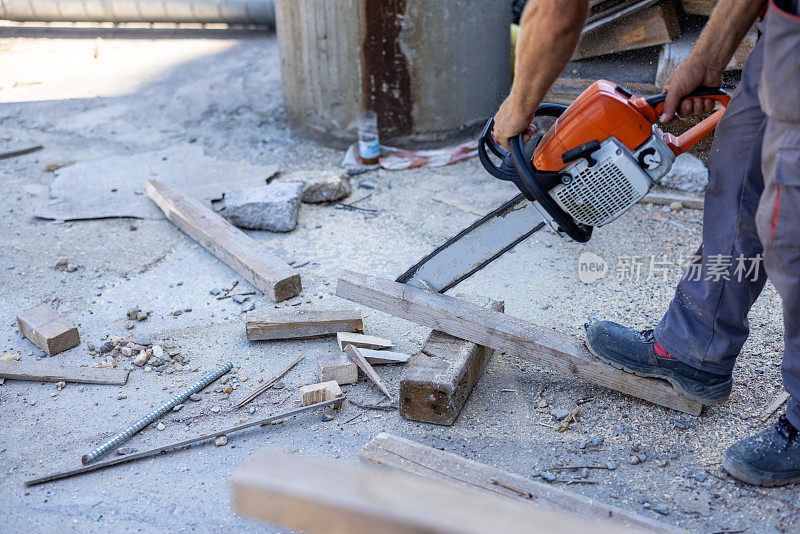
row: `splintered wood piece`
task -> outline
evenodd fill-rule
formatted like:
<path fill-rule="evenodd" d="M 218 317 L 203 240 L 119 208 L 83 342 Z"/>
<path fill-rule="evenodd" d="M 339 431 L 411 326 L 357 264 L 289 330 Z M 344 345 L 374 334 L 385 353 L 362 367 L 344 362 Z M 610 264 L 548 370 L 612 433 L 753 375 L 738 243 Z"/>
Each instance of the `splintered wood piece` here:
<path fill-rule="evenodd" d="M 148 194 L 170 221 L 273 301 L 279 302 L 297 295 L 302 289 L 300 275 L 286 263 L 259 246 L 257 242 L 214 212 L 198 200 L 187 196 L 165 184 L 154 180 L 147 180 L 146 185 Z"/>
<path fill-rule="evenodd" d="M 759 416 L 759 418 L 762 423 L 767 421 L 771 415 L 777 411 L 783 404 L 787 402 L 790 397 L 789 393 L 784 390 L 779 393 L 770 403 Z"/>
<path fill-rule="evenodd" d="M 345 332 L 339 332 L 337 335 L 337 340 L 340 350 L 344 352 L 346 344 L 351 344 L 359 348 L 363 348 L 376 350 L 381 349 L 389 349 L 393 347 L 393 343 L 389 340 L 374 336 Z"/>
<path fill-rule="evenodd" d="M 449 296 L 423 290 L 377 277 L 345 270 L 338 281 L 336 295 L 352 301 L 496 350 L 514 354 L 548 368 L 658 404 L 698 416 L 703 406 L 675 390 L 668 382 L 652 378 L 644 378 L 618 370 L 600 360 L 591 354 L 579 338 L 492 310 L 482 308 Z"/>
<path fill-rule="evenodd" d="M 21 312 L 16 319 L 20 332 L 36 345 L 49 355 L 52 356 L 79 345 L 80 337 L 77 328 L 62 315 L 53 309 L 47 304 L 43 304 Z"/>
<path fill-rule="evenodd" d="M 387 433 L 380 433 L 365 445 L 359 454 L 359 459 L 364 463 L 384 466 L 429 479 L 440 480 L 459 486 L 477 489 L 485 493 L 525 502 L 533 508 L 567 514 L 572 517 L 606 522 L 642 532 L 669 534 L 686 533 L 683 529 L 602 502 L 579 494 L 568 491 L 481 463 L 407 439 Z"/>
<path fill-rule="evenodd" d="M 385 350 L 379 350 L 360 348 L 360 352 L 367 362 L 373 365 L 392 364 L 405 363 L 412 359 L 410 355 L 402 353 Z"/>
<path fill-rule="evenodd" d="M 406 419 L 442 425 L 453 425 L 472 390 L 492 357 L 493 349 L 434 330 L 427 339 L 420 353 L 414 356 L 404 371 L 400 381 L 399 394 L 399 414 Z M 483 298 L 483 306 L 499 312 L 504 312 L 503 302 Z"/>
<path fill-rule="evenodd" d="M 396 472 L 307 457 L 272 449 L 235 471 L 232 477 L 234 507 L 241 514 L 263 520 L 293 530 L 314 534 L 346 533 L 351 534 L 518 534 L 536 532 L 590 532 L 594 534 L 629 533 L 642 531 L 621 525 L 615 518 L 594 518 L 590 520 L 567 511 L 546 510 L 529 504 L 487 494 L 476 489 L 456 486 L 440 480 L 419 478 Z"/>
<path fill-rule="evenodd" d="M 342 397 L 342 391 L 339 385 L 336 381 L 330 381 L 303 386 L 299 388 L 302 405 L 306 406 L 337 398 Z"/>
<path fill-rule="evenodd" d="M 248 313 L 246 320 L 246 331 L 247 339 L 251 341 L 286 339 L 305 339 L 333 335 L 339 332 L 363 332 L 363 318 L 360 311 L 351 309 L 328 310 L 320 309 L 284 308 Z"/>
<path fill-rule="evenodd" d="M 388 390 L 378 375 L 360 352 L 360 349 L 351 344 L 346 344 L 344 352 L 348 355 L 352 361 L 356 363 L 361 370 L 371 379 L 386 396 L 390 399 L 392 398 Z"/>
<path fill-rule="evenodd" d="M 50 363 L 38 362 L 23 362 L 8 360 L 0 361 L 0 378 L 34 381 L 85 383 L 91 384 L 124 385 L 128 377 L 128 372 L 123 370 L 94 368 L 87 367 L 55 365 Z"/>
<path fill-rule="evenodd" d="M 348 358 L 345 354 L 334 350 L 318 355 L 318 362 L 319 380 L 322 382 L 334 380 L 340 385 L 352 384 L 358 382 L 358 368 L 356 364 Z"/>

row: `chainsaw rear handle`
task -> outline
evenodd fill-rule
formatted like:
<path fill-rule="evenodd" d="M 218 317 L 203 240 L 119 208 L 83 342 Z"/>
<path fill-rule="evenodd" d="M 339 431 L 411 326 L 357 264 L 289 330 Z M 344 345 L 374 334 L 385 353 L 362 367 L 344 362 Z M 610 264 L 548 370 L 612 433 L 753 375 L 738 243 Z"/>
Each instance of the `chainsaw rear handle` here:
<path fill-rule="evenodd" d="M 676 156 L 687 151 L 704 137 L 713 131 L 724 113 L 724 108 L 713 113 L 676 138 L 673 134 L 665 134 L 665 141 Z M 730 101 L 730 95 L 722 89 L 700 87 L 683 98 L 701 98 L 713 100 L 722 104 L 725 109 Z M 647 97 L 643 100 L 654 110 L 653 122 L 663 111 L 666 98 L 666 92 L 658 95 Z"/>

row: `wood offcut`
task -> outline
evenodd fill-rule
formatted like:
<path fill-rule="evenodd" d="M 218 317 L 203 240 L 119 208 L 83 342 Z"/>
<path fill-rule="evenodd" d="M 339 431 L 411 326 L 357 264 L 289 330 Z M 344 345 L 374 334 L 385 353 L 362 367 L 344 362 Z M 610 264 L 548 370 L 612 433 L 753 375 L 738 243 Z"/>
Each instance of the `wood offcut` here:
<path fill-rule="evenodd" d="M 466 340 L 533 361 L 542 366 L 664 406 L 695 415 L 701 413 L 702 405 L 678 392 L 668 382 L 651 378 L 644 378 L 618 370 L 594 357 L 578 338 L 499 312 L 482 308 L 452 297 L 423 290 L 377 277 L 344 270 L 337 284 L 336 295 L 349 300 L 421 325 L 428 326 Z"/>
<path fill-rule="evenodd" d="M 53 356 L 76 346 L 80 344 L 80 337 L 77 328 L 62 315 L 46 304 L 42 304 L 22 312 L 16 318 L 18 327 L 21 333 L 49 355 Z"/>
<path fill-rule="evenodd" d="M 215 213 L 201 202 L 185 195 L 164 183 L 153 180 L 147 180 L 146 185 L 148 194 L 171 222 L 275 302 L 279 302 L 297 295 L 302 290 L 300 275 L 287 264 L 264 249 L 253 239 Z"/>
<path fill-rule="evenodd" d="M 0 360 L 0 378 L 19 380 L 51 382 L 63 382 L 112 385 L 124 385 L 128 377 L 128 371 L 112 369 L 58 365 L 42 362 L 24 362 L 9 360 Z"/>
<path fill-rule="evenodd" d="M 359 310 L 345 309 L 334 310 L 316 309 L 281 308 L 249 313 L 246 319 L 246 334 L 248 340 L 253 341 L 284 339 L 304 339 L 321 337 L 335 334 L 339 332 L 363 332 L 364 327 L 362 314 Z"/>
<path fill-rule="evenodd" d="M 359 367 L 372 382 L 376 384 L 379 389 L 390 399 L 392 398 L 387 388 L 379 376 L 361 353 L 359 348 L 351 344 L 346 344 L 344 351 L 346 355 Z"/>
<path fill-rule="evenodd" d="M 393 347 L 393 343 L 389 340 L 374 336 L 345 332 L 337 333 L 337 342 L 341 351 L 344 351 L 347 345 L 351 344 L 358 348 L 363 348 L 376 350 L 385 349 L 389 349 Z"/>

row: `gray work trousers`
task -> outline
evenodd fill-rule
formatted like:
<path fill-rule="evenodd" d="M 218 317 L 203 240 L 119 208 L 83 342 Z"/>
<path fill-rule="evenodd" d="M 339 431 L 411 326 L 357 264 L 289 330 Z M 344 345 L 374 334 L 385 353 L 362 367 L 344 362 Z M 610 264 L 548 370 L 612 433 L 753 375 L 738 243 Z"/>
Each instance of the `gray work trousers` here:
<path fill-rule="evenodd" d="M 736 358 L 749 334 L 748 312 L 763 288 L 768 276 L 782 299 L 785 347 L 782 368 L 784 386 L 791 396 L 786 415 L 795 427 L 800 428 L 800 17 L 779 8 L 772 2 L 761 25 L 762 35 L 746 63 L 741 80 L 717 129 L 709 158 L 709 184 L 706 192 L 702 243 L 679 285 L 667 312 L 655 329 L 655 338 L 672 356 L 694 367 L 720 374 L 731 374 Z"/>

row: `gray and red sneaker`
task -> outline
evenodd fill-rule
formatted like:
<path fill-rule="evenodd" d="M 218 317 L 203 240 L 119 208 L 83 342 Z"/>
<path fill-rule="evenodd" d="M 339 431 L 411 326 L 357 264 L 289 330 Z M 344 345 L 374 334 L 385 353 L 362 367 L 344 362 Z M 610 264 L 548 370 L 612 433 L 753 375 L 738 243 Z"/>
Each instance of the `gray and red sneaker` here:
<path fill-rule="evenodd" d="M 671 356 L 654 338 L 652 329 L 637 331 L 609 321 L 599 321 L 587 327 L 586 344 L 591 353 L 614 367 L 639 376 L 665 379 L 688 397 L 705 405 L 713 405 L 725 402 L 730 395 L 732 387 L 732 376 L 712 373 L 695 368 Z"/>

